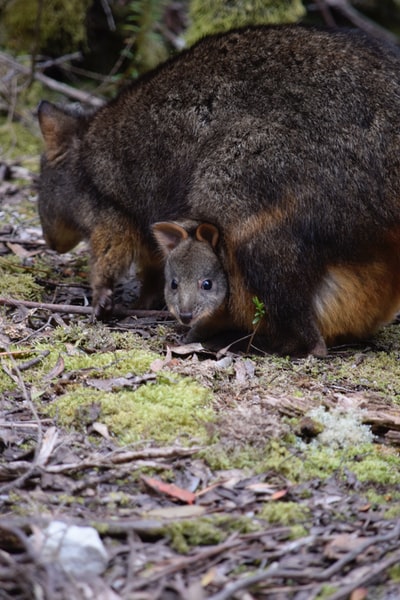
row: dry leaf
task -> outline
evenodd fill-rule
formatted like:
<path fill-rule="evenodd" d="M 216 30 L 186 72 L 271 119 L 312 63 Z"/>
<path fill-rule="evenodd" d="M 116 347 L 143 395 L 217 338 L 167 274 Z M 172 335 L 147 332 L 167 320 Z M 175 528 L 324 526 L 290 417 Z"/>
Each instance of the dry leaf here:
<path fill-rule="evenodd" d="M 336 536 L 326 545 L 324 552 L 324 556 L 330 559 L 334 559 L 335 560 L 342 557 L 344 553 L 354 550 L 364 543 L 367 538 L 363 537 L 357 537 L 356 535 L 352 534 L 343 533 Z"/>
<path fill-rule="evenodd" d="M 98 422 L 94 422 L 92 425 L 92 429 L 98 433 L 103 437 L 108 440 L 112 439 L 109 433 L 108 428 L 105 424 Z"/>
<path fill-rule="evenodd" d="M 368 591 L 367 589 L 363 588 L 357 588 L 352 592 L 350 596 L 350 600 L 363 600 L 367 597 Z"/>
<path fill-rule="evenodd" d="M 20 258 L 25 258 L 33 256 L 41 252 L 41 250 L 28 251 L 28 250 L 19 244 L 15 243 L 7 242 L 6 244 L 9 249 L 17 256 Z"/>
<path fill-rule="evenodd" d="M 267 494 L 272 496 L 276 491 L 276 487 L 271 485 L 267 483 L 257 482 L 258 483 L 253 483 L 246 486 L 246 489 L 248 489 L 252 491 L 256 494 Z"/>
<path fill-rule="evenodd" d="M 56 427 L 52 426 L 46 431 L 43 437 L 43 441 L 37 458 L 37 466 L 44 466 L 48 461 L 53 451 L 58 437 L 58 433 Z"/>
<path fill-rule="evenodd" d="M 189 491 L 179 487 L 174 484 L 169 484 L 154 478 L 150 477 L 142 476 L 142 480 L 146 483 L 147 486 L 158 492 L 172 497 L 188 504 L 193 504 L 196 498 L 195 494 Z"/>
<path fill-rule="evenodd" d="M 205 347 L 200 343 L 189 343 L 189 344 L 172 347 L 171 350 L 173 354 L 183 355 L 187 355 L 195 353 L 209 353 Z"/>
<path fill-rule="evenodd" d="M 279 500 L 287 495 L 288 492 L 289 491 L 285 489 L 283 490 L 276 491 L 273 495 L 272 493 L 271 500 L 275 501 L 278 500 Z"/>
<path fill-rule="evenodd" d="M 58 377 L 64 371 L 65 365 L 64 361 L 62 357 L 63 356 L 59 356 L 55 365 L 50 371 L 44 378 L 45 381 L 49 381 L 54 378 Z"/>

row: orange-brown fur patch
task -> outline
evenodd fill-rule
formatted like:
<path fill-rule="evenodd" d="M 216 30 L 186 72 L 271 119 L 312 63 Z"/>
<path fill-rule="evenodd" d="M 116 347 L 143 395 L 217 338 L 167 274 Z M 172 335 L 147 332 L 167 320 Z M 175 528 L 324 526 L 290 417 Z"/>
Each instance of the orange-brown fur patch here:
<path fill-rule="evenodd" d="M 248 217 L 237 226 L 233 227 L 227 229 L 227 235 L 236 247 L 258 237 L 260 232 L 268 231 L 271 227 L 276 228 L 278 224 L 288 219 L 291 209 L 290 205 L 288 206 L 274 207 L 267 210 L 260 211 Z"/>
<path fill-rule="evenodd" d="M 252 300 L 254 295 L 247 288 L 243 280 L 243 276 L 237 264 L 235 253 L 233 249 L 227 248 L 225 268 L 229 278 L 229 298 L 228 305 L 233 324 L 237 328 L 246 331 L 252 331 L 254 327 L 252 323 L 254 316 L 254 304 Z"/>
<path fill-rule="evenodd" d="M 388 234 L 382 244 L 378 242 L 379 246 L 373 257 L 369 262 L 338 265 L 331 265 L 323 279 L 314 300 L 314 306 L 317 320 L 321 333 L 329 345 L 338 340 L 363 338 L 373 333 L 381 326 L 391 321 L 400 310 L 400 227 Z"/>
<path fill-rule="evenodd" d="M 137 276 L 142 279 L 146 288 L 145 295 L 157 294 L 162 280 L 163 265 L 161 256 L 156 252 L 152 253 L 148 250 L 148 246 L 143 241 L 143 237 L 140 231 L 127 223 L 121 214 L 121 219 L 115 218 L 112 226 L 106 221 L 98 225 L 92 233 L 90 240 L 92 260 L 92 274 L 91 281 L 93 289 L 94 303 L 97 297 L 105 288 L 112 287 L 122 275 L 127 272 L 131 264 L 135 261 Z M 153 299 L 141 297 L 141 306 L 150 305 Z"/>

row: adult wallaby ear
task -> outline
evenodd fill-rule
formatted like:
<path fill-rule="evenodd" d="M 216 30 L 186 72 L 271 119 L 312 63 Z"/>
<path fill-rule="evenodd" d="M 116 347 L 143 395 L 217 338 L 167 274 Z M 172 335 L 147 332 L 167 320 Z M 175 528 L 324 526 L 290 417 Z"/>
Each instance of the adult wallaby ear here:
<path fill-rule="evenodd" d="M 152 225 L 153 234 L 160 248 L 165 256 L 169 255 L 171 251 L 175 249 L 181 242 L 189 237 L 188 232 L 178 224 L 170 222 L 159 222 Z"/>
<path fill-rule="evenodd" d="M 79 117 L 71 115 L 48 101 L 41 101 L 38 107 L 38 118 L 40 127 L 46 147 L 45 152 L 46 156 L 49 160 L 53 160 L 63 153 L 69 145 L 72 137 L 78 130 Z"/>
<path fill-rule="evenodd" d="M 196 232 L 196 236 L 197 240 L 207 242 L 215 249 L 217 245 L 219 237 L 219 230 L 214 225 L 207 223 L 202 223 L 197 227 Z"/>

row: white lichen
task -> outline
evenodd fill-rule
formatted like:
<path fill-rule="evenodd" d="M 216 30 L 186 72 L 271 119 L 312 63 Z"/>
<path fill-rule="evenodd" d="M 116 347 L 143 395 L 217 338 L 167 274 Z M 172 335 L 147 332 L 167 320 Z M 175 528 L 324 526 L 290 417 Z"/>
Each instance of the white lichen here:
<path fill-rule="evenodd" d="M 362 423 L 363 411 L 357 408 L 352 408 L 344 411 L 343 407 L 338 407 L 328 412 L 324 407 L 320 406 L 309 411 L 306 416 L 319 423 L 324 428 L 311 442 L 307 447 L 316 448 L 325 447 L 333 450 L 353 448 L 363 444 L 372 443 L 374 438 L 370 426 Z"/>

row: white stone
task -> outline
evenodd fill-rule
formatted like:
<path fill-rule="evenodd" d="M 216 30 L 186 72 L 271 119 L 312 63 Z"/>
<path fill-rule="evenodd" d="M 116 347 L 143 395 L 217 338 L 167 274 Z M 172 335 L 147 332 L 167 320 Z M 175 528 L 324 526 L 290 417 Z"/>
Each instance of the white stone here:
<path fill-rule="evenodd" d="M 34 534 L 35 539 L 32 541 L 40 554 L 40 559 L 44 562 L 58 562 L 64 571 L 77 578 L 86 577 L 92 575 L 99 575 L 106 569 L 108 562 L 108 554 L 95 528 L 72 525 L 59 521 L 54 521 L 49 524 L 47 528 L 39 533 L 37 530 Z"/>

